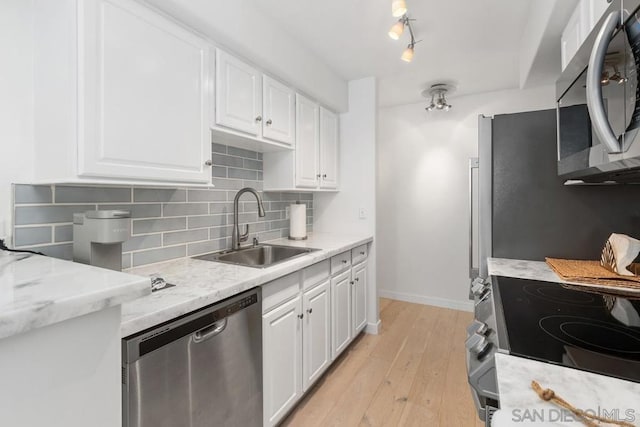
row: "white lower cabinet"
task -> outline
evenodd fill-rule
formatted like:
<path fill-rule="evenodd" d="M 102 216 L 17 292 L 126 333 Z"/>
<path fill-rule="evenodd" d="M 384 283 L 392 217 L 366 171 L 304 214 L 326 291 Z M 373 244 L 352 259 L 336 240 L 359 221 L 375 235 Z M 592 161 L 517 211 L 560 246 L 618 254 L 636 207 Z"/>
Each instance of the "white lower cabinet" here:
<path fill-rule="evenodd" d="M 352 322 L 351 317 L 351 271 L 347 270 L 331 279 L 332 313 L 332 358 L 335 359 L 348 345 L 351 341 L 352 336 L 351 331 L 351 326 Z"/>
<path fill-rule="evenodd" d="M 303 322 L 303 390 L 306 391 L 324 372 L 331 362 L 331 340 L 330 281 L 326 280 L 321 284 L 310 290 L 305 292 L 303 298 L 304 317 Z"/>
<path fill-rule="evenodd" d="M 330 289 L 328 261 L 319 266 L 325 268 L 324 274 L 317 275 L 319 265 L 312 266 L 264 285 L 263 290 L 263 396 L 264 409 L 263 426 L 272 426 L 278 424 L 308 388 L 321 376 L 331 362 L 331 335 Z"/>
<path fill-rule="evenodd" d="M 268 426 L 275 425 L 295 404 L 302 393 L 302 327 L 299 316 L 302 316 L 301 298 L 298 296 L 278 306 L 263 316 L 263 385 L 264 425 Z"/>
<path fill-rule="evenodd" d="M 367 262 L 367 245 L 358 247 L 265 284 L 262 289 L 263 318 L 262 322 L 263 338 L 263 401 L 264 405 L 263 426 L 273 426 L 281 422 L 303 395 L 366 326 Z"/>
<path fill-rule="evenodd" d="M 352 328 L 354 337 L 366 327 L 367 320 L 366 313 L 367 272 L 367 262 L 364 261 L 352 267 Z"/>

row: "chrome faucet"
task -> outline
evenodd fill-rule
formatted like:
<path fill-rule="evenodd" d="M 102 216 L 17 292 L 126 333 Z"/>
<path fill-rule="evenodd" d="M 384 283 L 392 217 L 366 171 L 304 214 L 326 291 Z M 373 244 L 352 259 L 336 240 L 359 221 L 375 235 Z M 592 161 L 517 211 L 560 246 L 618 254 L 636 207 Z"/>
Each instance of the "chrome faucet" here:
<path fill-rule="evenodd" d="M 240 248 L 240 243 L 245 241 L 248 239 L 249 229 L 249 224 L 245 224 L 245 232 L 241 234 L 239 229 L 238 206 L 239 200 L 242 195 L 247 192 L 252 193 L 256 198 L 258 205 L 258 217 L 264 217 L 265 213 L 262 200 L 258 192 L 252 188 L 246 187 L 239 190 L 234 199 L 234 203 L 233 210 L 234 208 L 233 217 L 234 221 L 232 233 L 232 250 L 236 250 Z"/>

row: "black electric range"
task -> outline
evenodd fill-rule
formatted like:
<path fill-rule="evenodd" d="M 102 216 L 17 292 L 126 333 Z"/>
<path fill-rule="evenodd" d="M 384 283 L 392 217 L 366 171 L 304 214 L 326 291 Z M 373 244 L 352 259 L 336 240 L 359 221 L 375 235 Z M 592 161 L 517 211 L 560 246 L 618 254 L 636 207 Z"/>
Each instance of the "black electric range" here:
<path fill-rule="evenodd" d="M 575 368 L 633 381 L 640 382 L 640 301 L 608 296 L 564 288 L 558 283 L 503 277 L 494 277 L 492 283 L 500 348 L 514 355 Z"/>

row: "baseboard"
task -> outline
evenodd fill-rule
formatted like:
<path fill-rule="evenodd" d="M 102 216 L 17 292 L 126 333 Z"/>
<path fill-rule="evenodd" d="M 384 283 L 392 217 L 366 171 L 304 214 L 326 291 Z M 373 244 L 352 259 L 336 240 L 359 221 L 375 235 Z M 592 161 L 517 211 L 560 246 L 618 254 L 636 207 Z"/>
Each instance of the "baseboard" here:
<path fill-rule="evenodd" d="M 379 334 L 380 324 L 381 326 L 381 321 L 380 319 L 375 323 L 367 323 L 366 327 L 365 328 L 365 333 L 370 334 L 376 335 Z"/>
<path fill-rule="evenodd" d="M 474 307 L 473 301 L 463 301 L 434 297 L 392 291 L 380 289 L 378 291 L 378 296 L 380 297 L 415 303 L 459 310 L 472 312 Z"/>

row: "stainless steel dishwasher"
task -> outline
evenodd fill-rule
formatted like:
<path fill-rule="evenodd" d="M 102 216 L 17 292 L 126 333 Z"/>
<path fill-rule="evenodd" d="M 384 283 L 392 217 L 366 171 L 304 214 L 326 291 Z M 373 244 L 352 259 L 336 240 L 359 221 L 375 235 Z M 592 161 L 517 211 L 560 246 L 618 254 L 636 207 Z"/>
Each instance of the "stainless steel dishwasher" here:
<path fill-rule="evenodd" d="M 123 427 L 163 427 L 262 426 L 262 353 L 261 294 L 258 288 L 218 303 L 123 340 Z"/>

